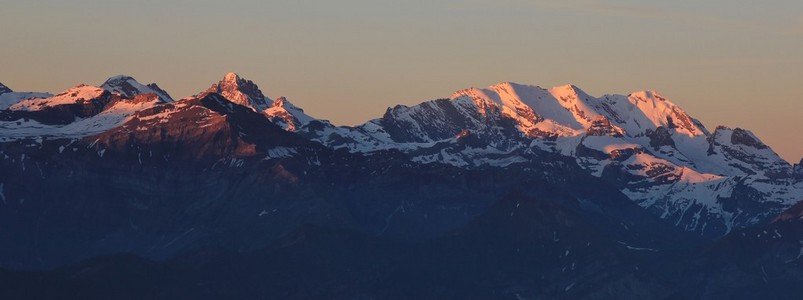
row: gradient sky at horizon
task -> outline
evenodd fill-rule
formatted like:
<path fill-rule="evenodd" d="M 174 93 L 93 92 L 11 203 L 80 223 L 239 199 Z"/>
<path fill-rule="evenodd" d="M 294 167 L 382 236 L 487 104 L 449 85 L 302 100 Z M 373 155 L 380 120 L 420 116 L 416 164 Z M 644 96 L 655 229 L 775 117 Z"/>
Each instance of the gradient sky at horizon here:
<path fill-rule="evenodd" d="M 144 83 L 156 82 L 178 99 L 205 89 L 231 71 L 256 82 L 270 98 L 285 96 L 312 115 L 342 125 L 358 124 L 381 115 L 390 106 L 447 97 L 454 91 L 472 86 L 485 87 L 505 80 L 548 87 L 572 83 L 594 96 L 613 93 L 624 94 L 639 90 L 656 90 L 712 129 L 719 124 L 750 129 L 786 159 L 795 163 L 803 157 L 803 97 L 799 91 L 803 84 L 803 2 L 795 0 L 764 1 L 696 1 L 564 0 L 560 1 L 518 0 L 443 0 L 439 1 L 347 0 L 336 1 L 172 0 L 151 1 L 85 0 L 64 1 L 44 0 L 2 3 L 0 13 L 0 81 L 15 90 L 59 92 L 80 83 L 99 85 L 108 77 L 119 74 L 131 75 Z"/>

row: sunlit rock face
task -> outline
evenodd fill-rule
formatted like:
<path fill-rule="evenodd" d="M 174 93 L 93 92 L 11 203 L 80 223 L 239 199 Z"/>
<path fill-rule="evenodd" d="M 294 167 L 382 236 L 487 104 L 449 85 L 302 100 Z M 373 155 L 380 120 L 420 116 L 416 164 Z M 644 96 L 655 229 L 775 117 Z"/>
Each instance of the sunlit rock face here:
<path fill-rule="evenodd" d="M 221 95 L 232 102 L 250 108 L 255 111 L 261 111 L 268 108 L 272 101 L 268 98 L 265 97 L 259 87 L 251 81 L 242 78 L 238 75 L 234 73 L 228 73 L 221 81 L 211 86 L 206 92 L 209 93 L 216 93 Z"/>

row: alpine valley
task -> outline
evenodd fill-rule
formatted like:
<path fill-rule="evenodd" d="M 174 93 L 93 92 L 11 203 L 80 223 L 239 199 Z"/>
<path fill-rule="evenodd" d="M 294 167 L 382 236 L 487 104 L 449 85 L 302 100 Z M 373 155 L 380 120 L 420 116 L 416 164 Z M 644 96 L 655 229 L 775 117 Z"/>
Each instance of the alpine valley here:
<path fill-rule="evenodd" d="M 15 92 L 0 83 L 0 298 L 197 299 L 201 298 L 444 299 L 594 299 L 627 298 L 647 299 L 798 298 L 803 288 L 803 162 L 790 165 L 748 129 L 719 126 L 711 130 L 654 90 L 595 97 L 572 85 L 548 88 L 505 82 L 486 88 L 469 88 L 442 99 L 388 108 L 384 115 L 357 126 L 338 126 L 309 114 L 283 97 L 270 99 L 255 83 L 232 73 L 195 95 L 176 100 L 156 84 L 143 84 L 128 76 L 113 76 L 99 86 L 79 85 L 61 93 Z"/>

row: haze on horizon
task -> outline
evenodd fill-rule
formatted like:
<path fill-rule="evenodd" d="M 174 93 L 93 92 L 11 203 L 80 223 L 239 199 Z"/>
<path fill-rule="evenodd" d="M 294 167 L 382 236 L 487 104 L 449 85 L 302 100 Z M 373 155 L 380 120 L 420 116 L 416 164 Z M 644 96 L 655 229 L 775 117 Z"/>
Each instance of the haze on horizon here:
<path fill-rule="evenodd" d="M 803 1 L 782 0 L 769 2 L 697 1 L 566 0 L 562 1 L 490 0 L 399 1 L 377 0 L 312 1 L 199 0 L 127 1 L 108 0 L 40 1 L 4 3 L 0 12 L 0 67 L 0 81 L 14 90 L 59 92 L 80 83 L 99 85 L 110 76 L 127 73 L 144 83 L 155 82 L 178 99 L 205 89 L 231 71 L 256 82 L 269 98 L 284 96 L 310 114 L 346 126 L 381 116 L 388 106 L 416 103 L 449 96 L 454 91 L 472 86 L 483 87 L 505 81 L 549 87 L 572 82 L 593 96 L 624 94 L 639 90 L 657 90 L 712 130 L 718 125 L 750 129 L 792 164 L 803 158 L 803 101 L 798 90 L 803 84 Z"/>

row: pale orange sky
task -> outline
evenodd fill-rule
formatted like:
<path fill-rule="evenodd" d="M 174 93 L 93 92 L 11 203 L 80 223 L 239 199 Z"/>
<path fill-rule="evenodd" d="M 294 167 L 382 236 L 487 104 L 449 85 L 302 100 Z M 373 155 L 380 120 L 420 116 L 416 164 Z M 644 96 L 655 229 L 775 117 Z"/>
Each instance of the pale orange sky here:
<path fill-rule="evenodd" d="M 0 12 L 0 81 L 15 90 L 58 92 L 80 83 L 100 85 L 109 76 L 128 73 L 144 83 L 156 82 L 176 98 L 195 94 L 231 71 L 255 81 L 270 98 L 285 96 L 312 115 L 346 126 L 381 116 L 388 105 L 411 104 L 448 96 L 454 91 L 472 86 L 483 87 L 507 80 L 548 87 L 572 82 L 594 96 L 651 89 L 660 92 L 712 129 L 719 124 L 750 129 L 791 163 L 803 158 L 803 99 L 798 91 L 803 82 L 803 1 L 687 1 L 565 0 L 561 1 L 491 0 L 393 1 L 389 0 L 295 1 L 245 1 L 173 0 L 153 1 L 83 0 L 65 1 L 43 0 L 4 3 Z"/>

